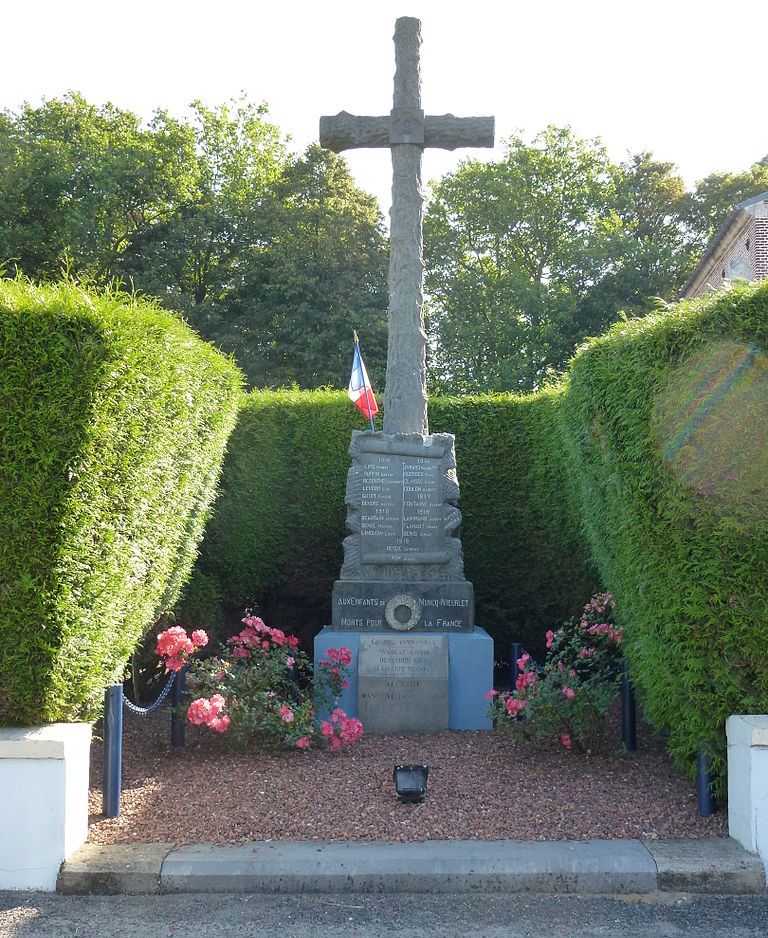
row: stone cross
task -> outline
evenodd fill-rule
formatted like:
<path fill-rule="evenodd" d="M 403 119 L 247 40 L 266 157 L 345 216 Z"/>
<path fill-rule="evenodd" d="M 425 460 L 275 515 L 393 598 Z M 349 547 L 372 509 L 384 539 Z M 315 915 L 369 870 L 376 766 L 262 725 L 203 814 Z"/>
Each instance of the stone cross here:
<path fill-rule="evenodd" d="M 494 143 L 494 117 L 458 118 L 451 114 L 425 117 L 421 104 L 419 49 L 421 41 L 419 19 L 402 17 L 396 20 L 394 40 L 396 64 L 393 107 L 389 117 L 357 116 L 345 112 L 320 118 L 320 144 L 333 152 L 364 147 L 391 147 L 393 169 L 392 204 L 390 215 L 389 331 L 383 430 L 387 433 L 428 433 L 425 354 L 426 344 L 422 310 L 423 284 L 421 159 L 424 146 L 452 149 L 471 146 L 492 147 Z"/>

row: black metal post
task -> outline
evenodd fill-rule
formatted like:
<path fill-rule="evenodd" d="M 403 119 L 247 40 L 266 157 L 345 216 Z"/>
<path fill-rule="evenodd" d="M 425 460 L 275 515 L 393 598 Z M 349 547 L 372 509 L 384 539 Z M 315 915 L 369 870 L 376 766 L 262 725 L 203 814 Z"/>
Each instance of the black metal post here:
<path fill-rule="evenodd" d="M 636 705 L 634 692 L 629 675 L 628 663 L 625 658 L 621 664 L 621 711 L 622 741 L 625 748 L 631 752 L 635 752 L 637 748 L 636 735 Z"/>
<path fill-rule="evenodd" d="M 185 723 L 182 708 L 186 686 L 186 675 L 187 669 L 185 665 L 177 673 L 176 679 L 172 685 L 171 694 L 172 711 L 171 722 L 171 740 L 173 748 L 181 748 L 185 746 Z"/>
<path fill-rule="evenodd" d="M 711 777 L 709 758 L 705 754 L 702 747 L 700 746 L 697 757 L 697 786 L 698 808 L 700 815 L 705 817 L 710 816 L 716 812 L 716 803 L 712 791 L 712 775 Z"/>
<path fill-rule="evenodd" d="M 510 669 L 511 685 L 512 692 L 516 689 L 516 685 L 519 674 L 519 668 L 517 662 L 524 652 L 524 647 L 522 643 L 514 642 L 511 645 L 511 665 Z"/>
<path fill-rule="evenodd" d="M 120 815 L 121 787 L 122 739 L 123 711 L 123 687 L 119 684 L 108 687 L 105 691 L 104 714 L 103 806 L 104 817 L 113 818 Z"/>

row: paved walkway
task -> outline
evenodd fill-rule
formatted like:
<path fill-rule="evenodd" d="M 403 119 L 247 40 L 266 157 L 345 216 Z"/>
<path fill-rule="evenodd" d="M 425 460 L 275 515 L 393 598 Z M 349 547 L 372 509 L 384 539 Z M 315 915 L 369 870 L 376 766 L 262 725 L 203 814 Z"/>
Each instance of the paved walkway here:
<path fill-rule="evenodd" d="M 766 874 L 762 862 L 730 838 L 661 841 L 615 840 L 529 842 L 511 841 L 433 841 L 405 844 L 336 842 L 332 843 L 262 842 L 233 846 L 198 845 L 176 848 L 169 844 L 97 846 L 87 844 L 64 865 L 57 888 L 61 893 L 142 894 L 205 893 L 336 894 L 411 894 L 512 893 L 620 895 L 666 892 L 746 895 L 766 893 Z"/>

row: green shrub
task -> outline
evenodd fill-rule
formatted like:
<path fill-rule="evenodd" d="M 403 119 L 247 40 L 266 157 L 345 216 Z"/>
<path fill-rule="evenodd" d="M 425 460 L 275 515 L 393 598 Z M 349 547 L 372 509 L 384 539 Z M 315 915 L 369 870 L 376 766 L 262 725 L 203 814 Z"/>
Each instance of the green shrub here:
<path fill-rule="evenodd" d="M 565 454 L 559 421 L 562 393 L 554 387 L 531 395 L 502 394 L 455 398 L 434 398 L 430 403 L 430 426 L 433 431 L 455 433 L 459 480 L 461 487 L 462 533 L 466 577 L 474 583 L 477 624 L 487 629 L 497 642 L 496 656 L 506 657 L 509 641 L 521 641 L 533 652 L 543 651 L 544 631 L 577 612 L 598 585 L 581 532 L 577 500 L 565 468 Z"/>
<path fill-rule="evenodd" d="M 365 424 L 343 391 L 255 391 L 249 396 L 232 437 L 222 479 L 222 494 L 206 533 L 199 569 L 218 583 L 233 624 L 246 606 L 260 610 L 264 617 L 309 639 L 330 619 L 330 588 L 339 574 L 345 530 L 344 496 L 349 459 L 347 452 L 351 431 Z M 541 644 L 545 628 L 574 613 L 595 588 L 595 578 L 587 566 L 574 497 L 566 475 L 558 419 L 560 392 L 552 389 L 533 396 L 499 395 L 474 398 L 435 398 L 430 404 L 431 429 L 456 434 L 466 574 L 475 584 L 478 622 L 502 642 L 512 639 Z"/>
<path fill-rule="evenodd" d="M 121 678 L 126 660 L 159 611 L 170 607 L 189 572 L 215 490 L 226 441 L 234 423 L 241 394 L 239 371 L 173 316 L 153 306 L 115 295 L 89 296 L 72 284 L 39 288 L 18 280 L 0 282 L 0 722 L 5 725 L 94 718 L 105 685 Z"/>
<path fill-rule="evenodd" d="M 360 415 L 344 393 L 335 391 L 252 391 L 247 398 L 230 441 L 221 482 L 221 496 L 206 530 L 198 568 L 218 584 L 231 627 L 248 607 L 260 610 L 266 620 L 298 633 L 306 640 L 328 620 L 331 588 L 341 566 L 346 511 L 344 497 L 349 459 L 347 452 L 352 429 L 360 428 Z M 307 633 L 307 615 L 314 627 Z"/>
<path fill-rule="evenodd" d="M 668 749 L 678 765 L 693 774 L 700 742 L 712 759 L 722 787 L 725 762 L 724 722 L 731 713 L 765 712 L 768 705 L 768 503 L 765 492 L 768 478 L 768 360 L 762 351 L 768 341 L 768 285 L 758 288 L 740 288 L 705 299 L 680 304 L 665 313 L 619 324 L 583 349 L 572 362 L 563 408 L 570 467 L 580 496 L 586 534 L 604 584 L 614 594 L 626 637 L 627 654 L 646 714 L 658 729 L 669 732 Z"/>

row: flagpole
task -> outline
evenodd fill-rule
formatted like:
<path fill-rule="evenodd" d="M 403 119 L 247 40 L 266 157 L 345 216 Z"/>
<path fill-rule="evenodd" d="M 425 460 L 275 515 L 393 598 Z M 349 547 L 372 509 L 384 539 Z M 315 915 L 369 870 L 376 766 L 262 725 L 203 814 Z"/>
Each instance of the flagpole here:
<path fill-rule="evenodd" d="M 375 432 L 373 417 L 371 413 L 370 403 L 370 399 L 368 395 L 368 388 L 365 386 L 365 391 L 366 407 L 369 419 L 371 432 Z M 356 330 L 353 330 L 355 345 L 359 356 L 359 339 Z"/>

